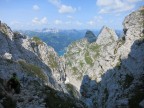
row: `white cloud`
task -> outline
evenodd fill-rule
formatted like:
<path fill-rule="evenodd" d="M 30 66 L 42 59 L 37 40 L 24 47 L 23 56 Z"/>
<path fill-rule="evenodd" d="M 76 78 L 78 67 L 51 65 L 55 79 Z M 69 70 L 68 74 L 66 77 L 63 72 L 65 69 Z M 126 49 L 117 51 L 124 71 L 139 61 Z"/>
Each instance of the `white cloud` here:
<path fill-rule="evenodd" d="M 14 25 L 18 25 L 22 24 L 18 21 L 11 21 L 11 23 L 9 24 Z"/>
<path fill-rule="evenodd" d="M 83 25 L 83 23 L 77 20 L 73 21 L 72 20 L 64 21 L 58 19 L 54 21 L 55 26 L 56 25 L 68 27 L 66 26 L 77 26 L 75 27 Z"/>
<path fill-rule="evenodd" d="M 131 10 L 134 9 L 135 5 L 135 3 L 140 1 L 142 0 L 97 0 L 96 5 L 100 7 L 101 8 L 99 12 L 100 13 L 118 13 Z"/>
<path fill-rule="evenodd" d="M 96 22 L 93 20 L 91 20 L 87 22 L 87 24 L 92 26 L 96 25 Z"/>
<path fill-rule="evenodd" d="M 20 28 L 25 26 L 26 25 L 21 22 L 14 20 L 16 21 L 11 21 L 10 24 L 13 28 L 17 29 L 21 29 Z"/>
<path fill-rule="evenodd" d="M 67 18 L 72 19 L 73 19 L 73 16 L 68 15 Z"/>
<path fill-rule="evenodd" d="M 95 3 L 99 6 L 105 6 L 112 5 L 113 4 L 113 0 L 97 0 L 97 3 Z"/>
<path fill-rule="evenodd" d="M 86 23 L 91 26 L 97 26 L 95 25 L 102 23 L 103 21 L 104 23 L 103 18 L 102 16 L 94 16 L 94 17 Z"/>
<path fill-rule="evenodd" d="M 49 0 L 49 2 L 58 7 L 60 7 L 61 3 L 61 1 L 59 0 Z"/>
<path fill-rule="evenodd" d="M 76 10 L 76 8 L 71 7 L 73 6 L 61 5 L 61 7 L 59 9 L 59 13 L 74 13 Z"/>
<path fill-rule="evenodd" d="M 135 3 L 136 2 L 143 1 L 141 0 L 126 0 L 129 2 Z"/>
<path fill-rule="evenodd" d="M 49 2 L 56 6 L 58 8 L 58 12 L 62 14 L 65 14 L 72 13 L 76 12 L 77 9 L 69 5 L 62 4 L 61 1 L 62 0 L 49 0 Z"/>
<path fill-rule="evenodd" d="M 33 10 L 35 10 L 36 11 L 40 9 L 41 8 L 37 5 L 33 5 Z"/>
<path fill-rule="evenodd" d="M 79 21 L 76 21 L 76 25 L 79 26 L 83 25 L 83 23 Z"/>
<path fill-rule="evenodd" d="M 48 22 L 47 18 L 45 17 L 44 16 L 41 20 L 42 25 L 43 24 L 47 24 Z"/>
<path fill-rule="evenodd" d="M 71 25 L 72 23 L 72 21 L 66 21 L 65 24 L 67 25 Z"/>
<path fill-rule="evenodd" d="M 103 17 L 101 16 L 94 16 L 94 20 L 96 20 L 98 22 L 103 20 Z"/>
<path fill-rule="evenodd" d="M 35 24 L 40 25 L 47 24 L 48 22 L 47 18 L 45 17 L 44 17 L 41 19 L 40 19 L 36 17 L 31 21 Z"/>
<path fill-rule="evenodd" d="M 53 22 L 57 25 L 63 24 L 62 23 L 62 21 L 60 20 L 56 20 Z"/>

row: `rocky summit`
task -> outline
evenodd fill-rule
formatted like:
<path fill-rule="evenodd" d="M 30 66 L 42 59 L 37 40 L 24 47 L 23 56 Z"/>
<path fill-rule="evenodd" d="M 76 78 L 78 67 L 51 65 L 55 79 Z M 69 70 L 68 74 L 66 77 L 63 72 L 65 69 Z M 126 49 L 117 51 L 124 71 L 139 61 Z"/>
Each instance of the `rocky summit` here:
<path fill-rule="evenodd" d="M 132 13 L 125 18 L 123 23 L 124 29 L 123 28 L 124 33 L 123 37 L 119 38 L 114 31 L 108 27 L 104 26 L 96 39 L 95 35 L 91 31 L 87 31 L 85 36 L 86 37 L 78 41 L 72 43 L 67 49 L 67 51 L 63 57 L 59 57 L 52 47 L 48 46 L 37 37 L 30 38 L 18 32 L 13 32 L 5 23 L 0 23 L 0 108 L 140 108 L 144 108 L 144 40 L 144 6 L 138 10 Z M 20 94 L 14 94 L 8 90 L 6 84 L 8 80 L 11 76 L 14 71 L 20 80 L 21 90 Z"/>
<path fill-rule="evenodd" d="M 123 23 L 124 29 L 123 28 L 124 34 L 122 38 L 118 38 L 115 32 L 111 29 L 105 26 L 102 29 L 95 42 L 89 43 L 84 39 L 73 43 L 73 44 L 68 47 L 67 52 L 64 57 L 65 57 L 66 70 L 67 78 L 66 76 L 67 81 L 77 87 L 81 94 L 82 100 L 86 103 L 89 108 L 133 108 L 144 107 L 144 64 L 144 31 L 144 6 L 138 10 L 132 13 L 125 18 Z"/>

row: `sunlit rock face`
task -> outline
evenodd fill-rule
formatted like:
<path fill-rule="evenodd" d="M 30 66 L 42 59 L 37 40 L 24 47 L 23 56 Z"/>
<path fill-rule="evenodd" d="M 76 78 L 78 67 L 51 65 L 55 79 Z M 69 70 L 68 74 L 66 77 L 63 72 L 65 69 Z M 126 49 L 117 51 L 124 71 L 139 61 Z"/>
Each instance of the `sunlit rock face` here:
<path fill-rule="evenodd" d="M 43 104 L 44 108 L 44 101 L 45 97 L 42 95 L 45 95 L 44 91 L 43 91 L 45 86 L 48 86 L 56 90 L 66 92 L 65 86 L 61 87 L 64 83 L 65 79 L 65 74 L 62 67 L 64 67 L 63 62 L 60 62 L 61 59 L 57 56 L 57 54 L 52 47 L 48 46 L 38 38 L 35 37 L 31 39 L 24 35 L 17 32 L 13 32 L 6 24 L 2 23 L 0 25 L 0 79 L 5 81 L 4 83 L 0 84 L 1 86 L 2 84 L 1 88 L 6 86 L 6 81 L 11 77 L 14 72 L 16 73 L 19 79 L 22 86 L 22 90 L 20 95 L 17 95 L 13 96 L 16 100 L 18 99 L 17 107 L 26 108 L 30 107 L 39 107 Z M 7 100 L 9 93 L 4 89 L 2 89 L 2 96 L 5 97 L 0 99 L 3 102 L 6 97 Z M 13 98 L 10 98 L 11 102 Z M 33 106 L 32 103 L 36 104 Z"/>
<path fill-rule="evenodd" d="M 144 65 L 144 9 L 143 7 L 138 10 L 132 13 L 126 17 L 123 23 L 124 27 L 124 36 L 119 40 L 114 30 L 104 26 L 96 39 L 94 35 L 91 31 L 87 31 L 84 39 L 75 42 L 70 45 L 67 50 L 66 54 L 62 57 L 58 57 L 57 54 L 52 47 L 48 46 L 38 38 L 35 37 L 30 39 L 23 35 L 17 32 L 13 32 L 6 24 L 0 24 L 0 90 L 3 92 L 0 92 L 0 107 L 6 105 L 5 100 L 3 100 L 8 98 L 11 103 L 15 106 L 16 104 L 14 100 L 18 99 L 17 107 L 27 108 L 30 107 L 35 107 L 42 108 L 46 107 L 45 104 L 50 106 L 55 107 L 61 105 L 64 107 L 71 106 L 78 108 L 84 108 L 84 106 L 78 101 L 71 97 L 75 96 L 81 99 L 86 104 L 88 108 L 102 108 L 104 107 L 109 108 L 136 107 L 144 107 Z M 8 80 L 13 72 L 16 72 L 20 80 L 23 87 L 20 95 L 15 95 L 9 98 L 10 95 L 5 95 L 5 80 Z M 64 100 L 64 104 L 60 104 L 60 100 Z M 58 104 L 53 103 L 53 99 Z M 64 99 L 69 99 L 69 103 L 67 100 Z M 46 99 L 48 101 L 43 101 Z M 78 94 L 77 89 L 79 92 Z"/>
<path fill-rule="evenodd" d="M 2 23 L 1 25 L 0 32 L 0 45 L 1 51 L 0 49 L 0 54 L 2 58 L 14 62 L 10 65 L 16 66 L 14 65 L 22 65 L 31 64 L 37 67 L 41 70 L 43 75 L 39 75 L 42 76 L 47 81 L 45 82 L 54 85 L 55 82 L 63 83 L 64 79 L 65 81 L 65 76 L 63 70 L 64 65 L 60 62 L 60 58 L 57 55 L 57 54 L 52 47 L 48 46 L 38 38 L 35 37 L 30 39 L 25 36 L 24 35 L 17 32 L 13 32 L 7 25 Z M 1 73 L 2 75 L 4 70 L 5 71 L 8 73 L 3 76 L 7 77 L 7 75 L 12 73 L 13 72 L 20 73 L 24 71 L 25 70 L 20 70 L 12 67 L 11 71 L 5 70 L 3 69 Z M 53 79 L 53 81 L 50 80 Z M 23 74 L 25 74 L 24 72 Z M 27 66 L 28 68 L 28 65 Z M 19 69 L 19 66 L 18 67 Z"/>
<path fill-rule="evenodd" d="M 67 77 L 70 83 L 76 86 L 80 91 L 83 99 L 87 104 L 90 108 L 94 108 L 99 107 L 97 108 L 105 107 L 109 108 L 118 107 L 131 107 L 135 106 L 136 107 L 143 106 L 144 92 L 143 84 L 144 84 L 143 77 L 144 79 L 144 49 L 144 32 L 143 34 L 144 26 L 144 7 L 132 13 L 125 18 L 123 23 L 124 27 L 124 35 L 122 38 L 118 39 L 115 32 L 107 27 L 103 27 L 103 28 L 97 38 L 96 42 L 92 43 L 88 43 L 85 39 L 78 41 L 70 45 L 65 55 L 66 67 Z M 79 86 L 80 82 L 81 84 L 80 89 Z M 93 86 L 90 86 L 92 82 Z"/>
<path fill-rule="evenodd" d="M 108 69 L 112 68 L 112 66 L 114 67 L 117 61 L 118 60 L 115 60 L 114 52 L 114 48 L 116 45 L 118 38 L 115 32 L 111 29 L 107 27 L 103 27 L 99 35 L 98 36 L 96 41 L 92 42 L 93 43 L 88 42 L 87 38 L 85 38 L 79 41 L 75 42 L 68 47 L 67 52 L 64 57 L 65 57 L 66 71 L 68 77 L 66 78 L 70 80 L 68 81 L 73 84 L 79 89 L 83 76 L 87 74 L 88 75 L 93 79 L 97 81 L 100 81 L 101 79 L 101 75 Z M 85 37 L 89 37 L 88 34 L 94 34 L 89 31 L 87 32 Z M 90 36 L 93 37 L 95 36 Z M 104 41 L 105 39 L 105 43 Z"/>
<path fill-rule="evenodd" d="M 96 42 L 98 43 L 96 44 L 102 45 L 106 45 L 114 42 L 119 39 L 118 38 L 118 37 L 115 32 L 115 31 L 105 26 L 104 26 L 101 31 L 98 37 Z"/>

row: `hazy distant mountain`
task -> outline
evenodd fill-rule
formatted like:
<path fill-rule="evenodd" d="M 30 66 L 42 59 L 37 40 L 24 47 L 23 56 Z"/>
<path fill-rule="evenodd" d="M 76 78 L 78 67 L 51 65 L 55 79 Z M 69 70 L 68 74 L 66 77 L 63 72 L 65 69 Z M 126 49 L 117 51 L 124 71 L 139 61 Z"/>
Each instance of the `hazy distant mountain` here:
<path fill-rule="evenodd" d="M 32 31 L 28 30 L 24 31 L 20 30 L 20 32 L 25 34 L 29 36 L 30 37 L 36 36 L 43 40 L 45 42 L 49 45 L 53 47 L 59 55 L 63 55 L 65 51 L 66 47 L 68 47 L 68 45 L 69 45 L 73 42 L 80 39 L 84 38 L 85 34 L 87 30 L 86 29 L 82 30 L 70 29 L 72 30 L 62 30 L 53 28 L 51 29 L 45 28 L 41 30 L 34 30 Z M 92 31 L 95 35 L 97 37 L 99 33 L 99 30 L 92 30 Z M 120 36 L 122 32 L 123 31 L 118 30 L 115 32 L 119 34 L 117 35 Z"/>
<path fill-rule="evenodd" d="M 103 27 L 99 33 L 95 31 L 91 31 L 87 30 L 87 32 L 78 30 L 63 30 L 47 29 L 32 31 L 23 31 L 31 36 L 32 38 L 29 38 L 21 33 L 12 31 L 11 28 L 4 23 L 0 23 L 0 108 L 46 108 L 44 107 L 53 108 L 144 108 L 144 47 L 144 18 L 144 6 L 138 10 L 132 13 L 126 17 L 123 23 L 124 29 L 123 36 L 121 35 L 122 33 L 114 30 L 106 26 Z M 21 85 L 21 91 L 18 95 L 16 91 L 7 90 L 7 82 L 14 71 L 16 73 Z M 69 45 L 65 54 L 61 57 L 58 56 L 54 49 L 46 44 L 45 42 L 49 43 L 52 42 L 51 45 L 58 45 L 54 48 L 60 47 L 65 44 L 74 40 L 75 38 L 77 41 Z M 118 38 L 117 33 L 121 38 Z M 33 36 L 40 36 L 38 37 L 32 37 Z M 83 33 L 85 33 L 85 37 L 84 37 Z M 41 40 L 43 38 L 44 42 Z M 79 38 L 83 39 L 77 40 Z"/>
<path fill-rule="evenodd" d="M 74 30 L 76 29 L 69 30 L 65 30 L 53 29 L 49 29 L 45 28 L 41 30 L 35 30 L 31 31 L 29 30 L 23 31 L 21 30 L 20 32 L 25 34 L 29 36 L 30 37 L 36 36 L 40 38 L 49 45 L 53 47 L 59 55 L 63 55 L 64 51 L 65 53 L 65 48 L 68 47 L 69 44 L 84 37 L 87 30 Z M 98 33 L 98 31 L 93 32 L 96 33 L 95 35 L 99 34 Z"/>

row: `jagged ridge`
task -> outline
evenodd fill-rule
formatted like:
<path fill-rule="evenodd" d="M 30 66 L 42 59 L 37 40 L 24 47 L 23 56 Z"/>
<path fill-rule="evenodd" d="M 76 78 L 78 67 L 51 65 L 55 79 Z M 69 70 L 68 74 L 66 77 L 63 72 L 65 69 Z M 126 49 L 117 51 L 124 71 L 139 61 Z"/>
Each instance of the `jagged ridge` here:
<path fill-rule="evenodd" d="M 24 108 L 42 108 L 54 106 L 57 107 L 61 104 L 61 107 L 65 106 L 65 103 L 67 103 L 67 106 L 75 107 L 79 107 L 79 108 L 83 107 L 83 103 L 76 99 L 70 95 L 66 89 L 67 89 L 64 84 L 65 78 L 64 67 L 62 62 L 60 62 L 60 58 L 57 55 L 57 54 L 52 47 L 48 46 L 38 38 L 36 37 L 30 39 L 25 36 L 24 35 L 17 32 L 13 32 L 6 24 L 1 23 L 0 26 L 0 78 L 1 82 L 0 83 L 0 107 L 13 108 L 17 107 Z M 21 89 L 21 93 L 19 94 L 15 94 L 13 95 L 6 90 L 6 82 L 11 76 L 13 72 L 16 72 L 20 81 L 22 86 Z M 48 96 L 52 94 L 53 92 L 53 98 L 52 96 L 50 101 L 48 97 Z M 60 102 L 63 101 L 63 103 Z M 50 103 L 48 102 L 51 101 Z"/>
<path fill-rule="evenodd" d="M 111 108 L 118 107 L 135 107 L 144 106 L 144 90 L 142 86 L 144 84 L 143 77 L 144 77 L 143 70 L 144 66 L 142 64 L 144 63 L 143 58 L 144 60 L 144 50 L 142 50 L 144 47 L 143 32 L 144 28 L 143 24 L 144 20 L 143 18 L 144 16 L 143 12 L 144 10 L 144 6 L 142 8 L 132 13 L 126 17 L 123 24 L 124 26 L 124 35 L 119 41 L 115 32 L 107 27 L 103 27 L 95 43 L 90 44 L 83 40 L 74 43 L 74 44 L 70 45 L 65 56 L 66 66 L 66 71 L 68 76 L 67 78 L 69 82 L 79 88 L 82 96 L 85 102 L 90 107 L 88 108 L 103 107 Z M 90 50 L 89 46 L 93 46 L 97 49 L 97 46 L 99 46 L 99 50 L 94 50 Z M 90 67 L 88 62 L 86 62 L 85 55 L 90 60 L 92 64 Z M 99 57 L 93 58 L 93 54 L 99 55 L 97 56 Z M 80 75 L 81 79 L 77 79 Z M 82 82 L 81 87 L 79 84 Z"/>

